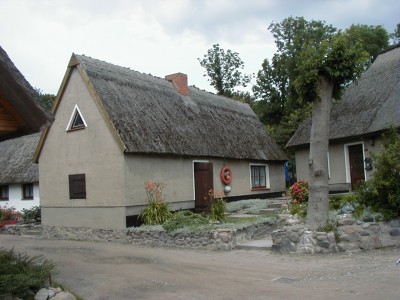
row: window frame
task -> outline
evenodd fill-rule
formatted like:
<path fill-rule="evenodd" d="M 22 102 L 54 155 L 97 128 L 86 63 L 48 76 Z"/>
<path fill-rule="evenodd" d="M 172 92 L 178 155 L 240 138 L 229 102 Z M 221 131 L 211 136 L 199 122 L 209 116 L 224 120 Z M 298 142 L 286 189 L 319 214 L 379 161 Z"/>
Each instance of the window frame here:
<path fill-rule="evenodd" d="M 22 200 L 33 200 L 34 198 L 34 187 L 33 183 L 25 183 L 27 184 L 22 184 Z M 27 194 L 26 192 L 26 188 L 28 188 L 30 193 Z"/>
<path fill-rule="evenodd" d="M 0 201 L 8 201 L 9 199 L 9 185 L 0 185 Z M 7 191 L 5 192 L 6 196 L 4 198 L 3 195 L 3 190 Z"/>
<path fill-rule="evenodd" d="M 269 190 L 270 188 L 269 173 L 269 169 L 268 164 L 251 164 L 249 165 L 250 175 L 250 186 L 251 190 Z M 262 182 L 266 185 L 256 185 L 253 179 L 254 179 L 253 174 L 253 169 L 255 168 L 264 168 L 264 176 L 265 174 L 264 182 Z M 258 177 L 260 177 L 259 174 Z"/>
<path fill-rule="evenodd" d="M 83 174 L 71 174 L 67 177 L 69 177 L 69 196 L 71 200 L 82 199 L 86 199 L 87 192 L 86 191 L 86 178 L 85 174 L 81 173 Z M 83 181 L 83 186 L 82 184 Z"/>
<path fill-rule="evenodd" d="M 66 130 L 67 132 L 84 129 L 87 127 L 87 124 L 77 104 L 74 107 L 73 111 L 69 120 Z M 78 126 L 74 126 L 75 121 L 78 116 L 79 115 L 83 123 L 83 124 Z"/>

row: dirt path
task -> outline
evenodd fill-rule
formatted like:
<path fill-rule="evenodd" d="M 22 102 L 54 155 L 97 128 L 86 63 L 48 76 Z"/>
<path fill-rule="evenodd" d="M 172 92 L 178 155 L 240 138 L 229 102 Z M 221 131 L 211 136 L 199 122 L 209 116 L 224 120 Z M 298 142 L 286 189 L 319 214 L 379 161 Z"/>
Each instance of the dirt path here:
<path fill-rule="evenodd" d="M 33 255 L 42 254 L 56 263 L 58 272 L 55 278 L 87 300 L 94 299 L 312 299 L 400 299 L 400 267 L 394 264 L 400 257 L 400 249 L 392 249 L 350 254 L 304 256 L 306 255 L 287 255 L 273 254 L 268 251 L 255 251 L 237 250 L 230 252 L 197 251 L 157 248 L 147 248 L 128 245 L 66 241 L 32 239 L 6 235 L 0 235 L 0 247 L 10 248 Z"/>

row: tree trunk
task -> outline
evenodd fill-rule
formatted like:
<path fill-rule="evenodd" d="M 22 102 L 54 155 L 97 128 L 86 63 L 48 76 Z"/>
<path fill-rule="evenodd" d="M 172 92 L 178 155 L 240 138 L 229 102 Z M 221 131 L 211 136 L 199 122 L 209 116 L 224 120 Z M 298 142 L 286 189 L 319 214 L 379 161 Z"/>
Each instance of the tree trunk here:
<path fill-rule="evenodd" d="M 320 75 L 319 84 L 319 99 L 313 100 L 312 117 L 312 123 L 310 139 L 309 174 L 309 195 L 307 215 L 307 224 L 310 230 L 317 230 L 326 224 L 328 219 L 329 200 L 328 177 L 328 156 L 329 134 L 329 123 L 334 83 Z"/>

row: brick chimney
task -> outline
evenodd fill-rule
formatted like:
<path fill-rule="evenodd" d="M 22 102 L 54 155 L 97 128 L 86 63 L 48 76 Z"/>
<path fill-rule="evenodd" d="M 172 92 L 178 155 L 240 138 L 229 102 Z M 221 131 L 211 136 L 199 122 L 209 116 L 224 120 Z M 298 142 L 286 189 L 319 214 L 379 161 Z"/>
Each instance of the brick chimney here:
<path fill-rule="evenodd" d="M 165 79 L 171 82 L 178 92 L 180 94 L 183 96 L 189 96 L 188 87 L 188 82 L 187 75 L 182 73 L 176 73 L 174 74 L 173 74 L 165 76 Z"/>

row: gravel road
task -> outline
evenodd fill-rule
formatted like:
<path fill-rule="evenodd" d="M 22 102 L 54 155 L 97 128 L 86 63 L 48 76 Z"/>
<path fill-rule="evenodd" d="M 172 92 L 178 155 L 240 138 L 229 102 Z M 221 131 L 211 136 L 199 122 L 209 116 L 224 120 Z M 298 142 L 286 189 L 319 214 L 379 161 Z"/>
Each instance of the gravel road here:
<path fill-rule="evenodd" d="M 241 299 L 386 299 L 400 299 L 400 266 L 394 265 L 400 257 L 400 249 L 389 249 L 365 252 L 328 255 L 283 255 L 257 250 L 236 250 L 229 252 L 199 251 L 158 248 L 150 248 L 110 243 L 96 243 L 69 241 L 35 239 L 8 235 L 0 235 L 0 247 L 9 248 L 32 255 L 42 254 L 57 265 L 56 279 L 85 299 Z"/>

